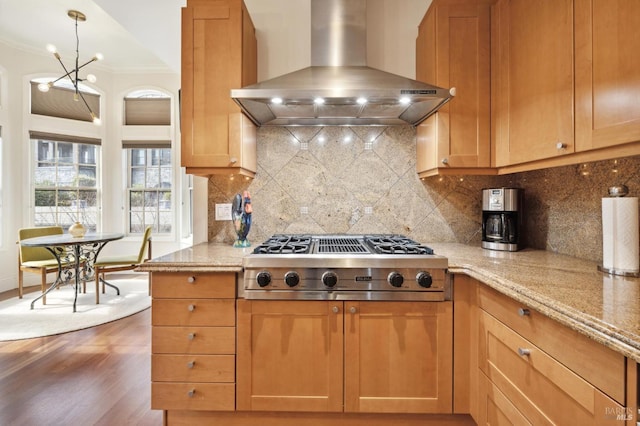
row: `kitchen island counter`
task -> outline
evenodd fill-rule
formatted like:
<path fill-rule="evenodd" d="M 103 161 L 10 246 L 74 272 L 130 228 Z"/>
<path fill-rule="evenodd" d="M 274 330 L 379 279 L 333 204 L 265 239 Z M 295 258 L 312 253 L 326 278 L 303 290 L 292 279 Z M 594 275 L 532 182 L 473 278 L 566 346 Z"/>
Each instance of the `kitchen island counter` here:
<path fill-rule="evenodd" d="M 449 271 L 455 274 L 467 274 L 494 289 L 640 363 L 640 279 L 609 275 L 598 271 L 595 262 L 541 250 L 526 249 L 518 252 L 502 252 L 486 250 L 477 246 L 449 243 L 431 243 L 436 254 L 446 256 L 449 260 Z M 203 243 L 152 260 L 139 267 L 138 271 L 155 272 L 242 272 L 242 258 L 251 252 L 252 248 L 234 248 L 229 245 L 210 243 Z"/>

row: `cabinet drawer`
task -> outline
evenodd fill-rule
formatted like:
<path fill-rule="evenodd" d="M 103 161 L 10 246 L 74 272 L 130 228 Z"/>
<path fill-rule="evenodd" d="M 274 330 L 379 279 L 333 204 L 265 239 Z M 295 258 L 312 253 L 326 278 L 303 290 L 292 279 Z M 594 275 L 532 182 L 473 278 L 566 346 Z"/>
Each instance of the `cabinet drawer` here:
<path fill-rule="evenodd" d="M 480 286 L 478 297 L 478 303 L 481 308 L 524 337 L 620 403 L 624 403 L 625 375 L 625 359 L 623 355 L 613 351 L 581 334 L 562 325 L 532 309 L 528 309 L 523 305 L 485 286 Z"/>
<path fill-rule="evenodd" d="M 236 342 L 235 327 L 164 327 L 156 326 L 152 328 L 152 353 L 157 354 L 235 354 Z"/>
<path fill-rule="evenodd" d="M 152 381 L 157 382 L 206 382 L 233 383 L 235 380 L 235 355 L 174 355 L 154 354 L 152 356 L 151 373 Z"/>
<path fill-rule="evenodd" d="M 533 426 L 500 390 L 483 373 L 479 373 L 479 393 L 481 397 L 479 409 L 479 419 L 478 424 L 499 425 L 528 426 Z"/>
<path fill-rule="evenodd" d="M 606 396 L 589 383 L 536 346 L 487 313 L 480 311 L 480 368 L 487 376 L 528 421 L 534 424 L 590 424 L 599 423 L 607 419 L 607 413 L 623 412 L 622 406 Z"/>
<path fill-rule="evenodd" d="M 236 292 L 236 273 L 195 273 L 191 272 L 167 273 L 151 273 L 152 294 L 154 298 L 235 298 Z"/>
<path fill-rule="evenodd" d="M 152 326 L 235 326 L 235 299 L 154 299 L 152 303 Z"/>
<path fill-rule="evenodd" d="M 235 408 L 235 385 L 231 383 L 165 383 L 153 382 L 151 392 L 151 409 L 174 410 L 196 410 L 219 411 L 233 411 Z"/>

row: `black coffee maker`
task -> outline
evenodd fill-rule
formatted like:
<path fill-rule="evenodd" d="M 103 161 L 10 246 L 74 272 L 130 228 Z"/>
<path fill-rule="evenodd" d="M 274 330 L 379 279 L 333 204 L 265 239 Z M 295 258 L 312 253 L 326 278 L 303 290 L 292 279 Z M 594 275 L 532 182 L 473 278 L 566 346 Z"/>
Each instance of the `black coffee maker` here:
<path fill-rule="evenodd" d="M 492 188 L 490 189 L 483 189 L 482 196 L 482 247 L 486 249 L 505 251 L 516 251 L 523 248 L 523 234 L 522 234 L 524 198 L 524 190 L 519 188 Z"/>

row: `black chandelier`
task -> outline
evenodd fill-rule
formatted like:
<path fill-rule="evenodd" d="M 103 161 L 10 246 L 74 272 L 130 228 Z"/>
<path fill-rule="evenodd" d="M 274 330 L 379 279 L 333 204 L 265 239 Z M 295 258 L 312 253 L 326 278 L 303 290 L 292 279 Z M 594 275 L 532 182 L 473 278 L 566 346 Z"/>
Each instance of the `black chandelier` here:
<path fill-rule="evenodd" d="M 79 66 L 79 49 L 78 22 L 82 22 L 86 21 L 86 15 L 76 10 L 69 10 L 66 14 L 75 21 L 76 49 L 75 68 L 69 71 L 62 61 L 60 55 L 57 51 L 56 47 L 51 44 L 47 45 L 47 50 L 53 54 L 63 68 L 65 74 L 58 78 L 49 82 L 38 84 L 38 89 L 43 92 L 47 92 L 52 87 L 59 81 L 63 79 L 68 78 L 75 90 L 74 99 L 76 101 L 82 100 L 95 124 L 100 124 L 100 120 L 88 104 L 79 88 L 79 84 L 83 81 L 88 81 L 93 83 L 97 80 L 94 74 L 88 74 L 85 79 L 79 78 L 79 71 L 87 65 L 95 61 L 102 60 L 103 56 L 98 52 L 88 61 Z"/>

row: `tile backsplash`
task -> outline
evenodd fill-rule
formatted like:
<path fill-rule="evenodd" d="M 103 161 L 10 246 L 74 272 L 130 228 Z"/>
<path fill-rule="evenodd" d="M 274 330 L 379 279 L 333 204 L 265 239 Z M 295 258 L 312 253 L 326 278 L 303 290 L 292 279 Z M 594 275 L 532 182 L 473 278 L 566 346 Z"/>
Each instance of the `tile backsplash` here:
<path fill-rule="evenodd" d="M 460 176 L 433 177 L 420 180 L 415 171 L 415 129 L 410 126 L 376 127 L 265 127 L 258 129 L 258 169 L 255 179 L 247 180 L 242 177 L 212 176 L 209 180 L 209 241 L 232 243 L 236 237 L 230 221 L 214 221 L 215 203 L 230 203 L 234 195 L 246 189 L 251 192 L 253 209 L 252 226 L 248 239 L 257 244 L 275 233 L 398 233 L 407 235 L 421 242 L 456 242 L 479 245 L 481 238 L 481 190 L 486 187 L 509 186 L 525 188 L 526 226 L 529 247 L 544 249 L 597 261 L 602 259 L 602 247 L 600 203 L 609 186 L 625 183 L 629 188 L 631 197 L 640 195 L 640 157 L 598 162 L 501 176 Z"/>

